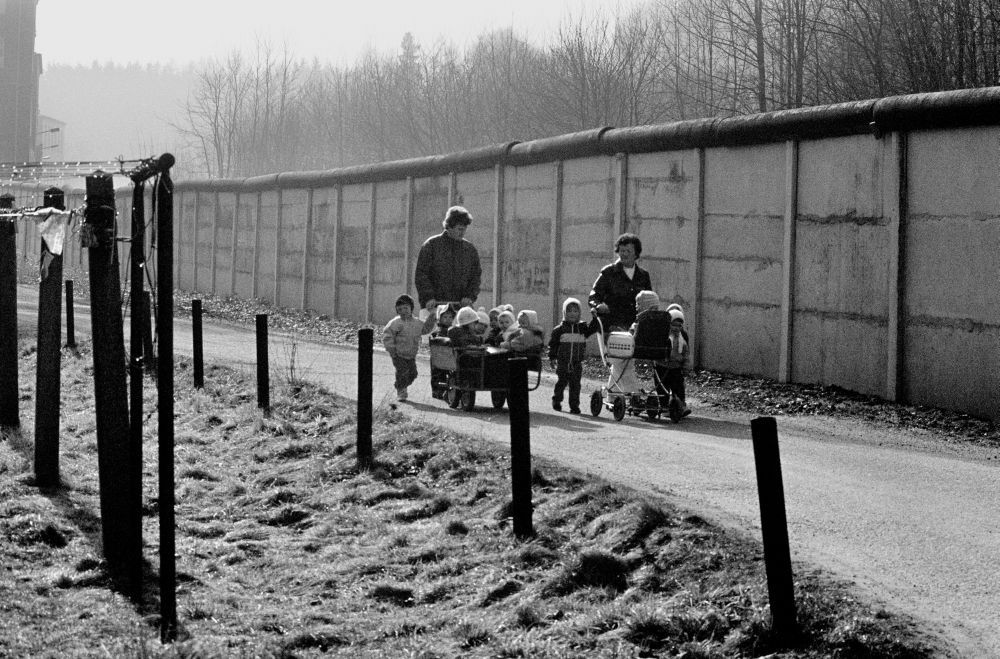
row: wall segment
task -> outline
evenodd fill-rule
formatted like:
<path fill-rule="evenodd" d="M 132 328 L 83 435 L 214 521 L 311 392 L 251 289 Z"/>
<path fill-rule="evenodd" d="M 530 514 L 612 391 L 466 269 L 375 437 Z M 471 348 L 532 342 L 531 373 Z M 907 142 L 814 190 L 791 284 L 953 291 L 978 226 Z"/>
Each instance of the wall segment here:
<path fill-rule="evenodd" d="M 176 182 L 176 282 L 183 289 L 253 297 L 358 321 L 387 322 L 398 293 L 415 294 L 412 279 L 417 251 L 425 238 L 440 232 L 444 211 L 451 202 L 465 204 L 476 218 L 467 236 L 479 249 L 483 265 L 482 291 L 477 304 L 488 308 L 500 301 L 535 310 L 550 330 L 567 295 L 585 299 L 599 268 L 613 259 L 612 242 L 621 229 L 637 232 L 644 242 L 643 263 L 662 299 L 684 304 L 699 366 L 718 370 L 822 384 L 1000 418 L 995 392 L 1000 390 L 1000 261 L 995 256 L 1000 232 L 1000 87 L 879 99 L 740 117 L 623 128 L 602 128 L 527 142 L 494 145 L 466 152 L 328 171 L 283 173 L 238 181 Z M 24 185 L 19 196 L 40 199 L 41 191 Z M 37 252 L 36 246 L 23 239 L 18 248 Z"/>

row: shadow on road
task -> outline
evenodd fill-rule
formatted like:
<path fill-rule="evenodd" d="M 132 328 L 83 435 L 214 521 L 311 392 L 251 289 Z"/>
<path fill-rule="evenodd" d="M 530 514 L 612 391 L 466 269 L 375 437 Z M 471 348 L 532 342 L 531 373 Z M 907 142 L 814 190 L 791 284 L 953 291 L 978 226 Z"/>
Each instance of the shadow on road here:
<path fill-rule="evenodd" d="M 692 416 L 688 417 L 676 424 L 665 418 L 651 420 L 644 416 L 629 416 L 619 422 L 608 416 L 593 417 L 589 414 L 573 415 L 563 412 L 551 412 L 533 409 L 530 413 L 531 427 L 536 428 L 551 427 L 566 431 L 585 433 L 604 432 L 616 426 L 621 426 L 621 432 L 628 432 L 628 426 L 659 427 L 666 431 L 676 430 L 688 434 L 697 434 L 726 439 L 751 440 L 749 424 Z M 440 405 L 411 401 L 405 404 L 412 409 L 427 412 L 445 413 L 450 416 L 471 418 L 498 426 L 509 426 L 509 412 L 507 408 L 497 410 L 485 405 L 478 405 L 471 411 L 448 407 L 443 401 Z"/>
<path fill-rule="evenodd" d="M 648 424 L 662 425 L 669 429 L 678 430 L 688 434 L 702 434 L 720 438 L 747 440 L 751 439 L 749 423 L 745 424 L 701 417 L 692 415 L 683 419 L 680 423 L 675 424 L 668 419 L 660 419 L 654 420 L 642 419 L 641 421 Z"/>
<path fill-rule="evenodd" d="M 606 424 L 592 417 L 570 415 L 563 413 L 548 413 L 536 411 L 530 411 L 531 427 L 551 427 L 584 433 L 596 432 L 603 429 Z M 509 412 L 507 408 L 500 410 L 487 406 L 477 406 L 471 411 L 450 408 L 443 401 L 440 405 L 414 402 L 407 402 L 408 407 L 423 411 L 431 412 L 446 413 L 451 416 L 463 416 L 500 426 L 509 426 Z"/>

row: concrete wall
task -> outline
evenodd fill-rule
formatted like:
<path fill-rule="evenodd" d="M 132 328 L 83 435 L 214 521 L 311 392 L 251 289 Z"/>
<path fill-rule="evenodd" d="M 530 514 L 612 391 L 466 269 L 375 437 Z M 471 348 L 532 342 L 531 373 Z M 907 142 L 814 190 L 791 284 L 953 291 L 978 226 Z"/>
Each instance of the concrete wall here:
<path fill-rule="evenodd" d="M 484 272 L 478 307 L 503 303 L 536 310 L 548 330 L 557 321 L 566 296 L 585 301 L 599 268 L 613 260 L 613 241 L 623 230 L 638 233 L 645 244 L 641 260 L 662 299 L 684 305 L 697 366 L 788 381 L 828 384 L 917 404 L 933 404 L 999 419 L 1000 361 L 1000 261 L 995 254 L 1000 238 L 1000 117 L 1000 87 L 875 100 L 742 117 L 585 132 L 443 156 L 323 172 L 284 173 L 240 181 L 177 182 L 175 204 L 175 280 L 181 289 L 262 298 L 279 305 L 381 325 L 393 315 L 393 301 L 402 291 L 414 295 L 413 272 L 421 243 L 440 232 L 445 208 L 463 203 L 476 217 L 466 236 L 479 250 Z M 18 248 L 35 251 L 36 238 L 24 234 Z M 41 193 L 25 188 L 23 198 Z"/>
<path fill-rule="evenodd" d="M 903 396 L 917 403 L 943 405 L 997 419 L 1000 415 L 1000 298 L 1000 258 L 996 255 L 1000 239 L 1000 129 L 994 127 L 911 134 L 908 139 L 907 220 L 905 230 L 904 308 L 905 312 Z"/>
<path fill-rule="evenodd" d="M 705 156 L 701 265 L 702 277 L 699 304 L 699 354 L 702 365 L 710 369 L 775 378 L 779 351 L 782 271 L 783 215 L 786 191 L 785 183 L 786 149 L 781 143 L 752 147 L 707 149 Z"/>

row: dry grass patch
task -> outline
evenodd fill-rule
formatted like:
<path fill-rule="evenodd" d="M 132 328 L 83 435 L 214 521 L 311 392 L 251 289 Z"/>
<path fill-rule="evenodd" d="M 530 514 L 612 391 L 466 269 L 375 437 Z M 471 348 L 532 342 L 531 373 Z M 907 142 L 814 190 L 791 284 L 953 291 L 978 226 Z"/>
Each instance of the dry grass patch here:
<path fill-rule="evenodd" d="M 145 432 L 144 535 L 149 566 L 145 601 L 133 603 L 112 590 L 101 555 L 90 353 L 84 344 L 78 353 L 64 353 L 62 463 L 64 487 L 40 493 L 31 479 L 31 427 L 2 435 L 0 452 L 0 656 L 52 655 L 148 657 L 307 657 L 521 657 L 760 656 L 780 649 L 767 631 L 766 589 L 759 546 L 625 489 L 537 460 L 533 477 L 536 537 L 524 542 L 513 538 L 509 509 L 509 459 L 501 447 L 415 422 L 394 410 L 378 409 L 375 424 L 375 468 L 358 473 L 354 450 L 356 413 L 348 402 L 300 380 L 272 392 L 272 417 L 264 417 L 255 407 L 251 375 L 222 367 L 207 370 L 205 390 L 193 391 L 186 376 L 177 378 L 176 419 L 178 603 L 183 639 L 168 648 L 158 644 L 156 592 L 158 525 L 155 418 Z M 937 649 L 913 633 L 906 620 L 865 605 L 819 575 L 800 573 L 796 587 L 804 633 L 800 643 L 781 656 L 926 657 Z M 21 359 L 22 410 L 33 409 L 34 353 L 24 350 Z M 146 409 L 155 410 L 154 385 L 148 382 Z"/>

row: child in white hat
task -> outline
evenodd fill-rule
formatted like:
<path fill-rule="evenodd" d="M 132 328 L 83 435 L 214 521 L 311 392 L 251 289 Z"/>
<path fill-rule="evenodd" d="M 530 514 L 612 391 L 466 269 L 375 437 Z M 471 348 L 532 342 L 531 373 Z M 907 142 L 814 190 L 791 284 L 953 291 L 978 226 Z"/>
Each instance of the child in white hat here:
<path fill-rule="evenodd" d="M 690 357 L 690 344 L 688 335 L 684 328 L 684 313 L 680 305 L 672 304 L 667 310 L 671 317 L 669 338 L 670 344 L 670 350 L 665 369 L 659 375 L 666 385 L 681 401 L 683 405 L 683 415 L 687 416 L 692 412 L 686 403 L 684 374 Z"/>

